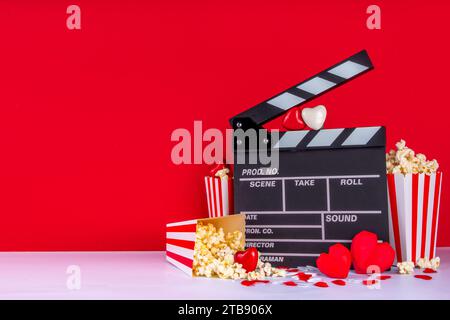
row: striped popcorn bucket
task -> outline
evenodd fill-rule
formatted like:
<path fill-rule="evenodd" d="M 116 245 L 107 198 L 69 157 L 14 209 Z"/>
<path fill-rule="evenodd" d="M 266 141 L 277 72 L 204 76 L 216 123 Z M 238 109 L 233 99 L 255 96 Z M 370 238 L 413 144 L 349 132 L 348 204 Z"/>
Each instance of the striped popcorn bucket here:
<path fill-rule="evenodd" d="M 416 265 L 418 259 L 423 258 L 430 260 L 435 257 L 439 212 L 441 188 L 442 182 L 442 173 L 438 172 L 430 175 L 424 174 L 387 174 L 389 203 L 389 224 L 390 242 L 393 248 L 395 248 L 397 262 L 413 261 Z"/>
<path fill-rule="evenodd" d="M 232 180 L 229 176 L 218 177 L 214 176 L 205 176 L 205 184 L 209 217 L 212 218 L 226 216 L 230 214 L 233 209 L 233 205 L 232 201 L 233 197 Z"/>
<path fill-rule="evenodd" d="M 215 218 L 198 219 L 166 224 L 166 260 L 190 276 L 194 276 L 192 272 L 194 255 L 195 237 L 198 223 L 201 222 L 205 224 L 212 223 L 217 229 L 222 227 L 225 232 L 241 231 L 244 236 L 243 243 L 245 240 L 245 216 L 241 214 Z"/>

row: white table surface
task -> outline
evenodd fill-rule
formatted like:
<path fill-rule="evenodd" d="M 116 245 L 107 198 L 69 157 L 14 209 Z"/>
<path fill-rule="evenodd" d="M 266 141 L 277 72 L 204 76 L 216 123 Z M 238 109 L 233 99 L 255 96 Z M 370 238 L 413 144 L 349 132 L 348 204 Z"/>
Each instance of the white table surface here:
<path fill-rule="evenodd" d="M 242 286 L 239 281 L 199 278 L 191 278 L 165 261 L 164 252 L 71 252 L 49 253 L 0 253 L 0 299 L 450 299 L 450 248 L 441 248 L 437 251 L 442 263 L 438 273 L 430 275 L 434 278 L 428 281 L 415 278 L 411 276 L 403 276 L 389 271 L 393 278 L 381 282 L 380 289 L 369 289 L 365 285 L 353 283 L 341 288 L 330 283 L 330 288 L 306 287 L 289 287 L 279 284 L 259 284 L 252 287 Z M 66 272 L 70 265 L 79 266 L 81 273 L 81 288 L 77 290 L 69 290 L 66 283 L 69 276 Z"/>

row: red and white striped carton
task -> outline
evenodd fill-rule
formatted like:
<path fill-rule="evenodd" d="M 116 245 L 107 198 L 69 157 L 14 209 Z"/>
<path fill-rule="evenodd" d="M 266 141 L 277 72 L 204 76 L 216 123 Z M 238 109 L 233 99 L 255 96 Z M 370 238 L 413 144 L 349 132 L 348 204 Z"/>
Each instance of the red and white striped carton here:
<path fill-rule="evenodd" d="M 226 216 L 232 213 L 233 207 L 232 201 L 233 197 L 233 193 L 232 178 L 228 175 L 223 176 L 205 176 L 205 184 L 209 217 L 212 218 Z"/>
<path fill-rule="evenodd" d="M 209 223 L 213 224 L 216 228 L 223 228 L 225 233 L 236 231 L 241 231 L 243 235 L 243 245 L 245 242 L 245 216 L 242 214 L 237 214 L 223 217 L 198 219 L 166 224 L 166 260 L 174 265 L 190 276 L 193 276 L 192 270 L 193 266 L 195 239 L 198 223 L 201 222 L 205 224 Z"/>
<path fill-rule="evenodd" d="M 411 261 L 416 264 L 419 258 L 431 259 L 435 257 L 439 212 L 441 188 L 442 184 L 442 173 L 438 172 L 433 174 L 408 174 L 404 175 L 400 173 L 392 174 L 387 174 L 389 203 L 389 223 L 390 243 L 396 252 L 396 262 L 402 262 Z"/>

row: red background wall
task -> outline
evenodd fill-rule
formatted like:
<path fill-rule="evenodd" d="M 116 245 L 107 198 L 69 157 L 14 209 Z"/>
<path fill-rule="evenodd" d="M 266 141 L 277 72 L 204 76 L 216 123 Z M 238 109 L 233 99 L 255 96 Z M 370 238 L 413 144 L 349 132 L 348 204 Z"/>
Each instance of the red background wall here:
<path fill-rule="evenodd" d="M 450 47 L 448 43 L 450 2 L 444 0 L 412 1 L 229 1 L 75 1 L 82 9 L 82 30 L 69 31 L 66 27 L 66 8 L 73 2 L 61 1 L 0 1 L 0 250 L 163 250 L 165 222 L 204 216 L 206 209 L 202 177 L 209 167 L 190 165 L 174 166 L 170 160 L 171 132 L 178 127 L 192 129 L 194 120 L 203 120 L 203 127 L 227 128 L 227 119 L 241 111 L 364 48 L 368 50 L 377 69 L 309 104 L 325 103 L 329 112 L 326 127 L 387 125 L 389 146 L 402 137 L 413 148 L 439 160 L 444 172 L 450 166 L 450 153 L 448 147 L 448 84 Z M 444 178 L 439 237 L 439 245 L 450 245 L 450 203 Z M 366 7 L 376 3 L 382 8 L 382 30 L 368 30 L 366 26 Z"/>

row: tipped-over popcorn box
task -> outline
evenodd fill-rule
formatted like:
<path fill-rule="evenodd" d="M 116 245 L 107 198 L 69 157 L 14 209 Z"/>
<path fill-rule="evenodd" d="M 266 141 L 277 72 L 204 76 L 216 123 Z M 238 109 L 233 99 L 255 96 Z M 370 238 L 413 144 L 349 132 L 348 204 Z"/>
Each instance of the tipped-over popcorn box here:
<path fill-rule="evenodd" d="M 442 172 L 438 171 L 439 166 L 436 160 L 428 160 L 424 154 L 418 153 L 407 147 L 404 140 L 400 140 L 396 145 L 397 150 L 391 150 L 386 156 L 386 164 L 389 202 L 389 221 L 390 243 L 395 250 L 397 263 L 417 265 L 422 268 L 428 262 L 432 261 L 435 266 L 439 259 L 435 256 L 439 214 L 440 198 L 442 182 Z"/>
<path fill-rule="evenodd" d="M 226 216 L 232 213 L 233 207 L 232 201 L 233 193 L 233 186 L 232 179 L 229 175 L 229 170 L 225 168 L 224 169 L 217 171 L 214 175 L 210 176 L 205 176 L 205 184 L 209 217 L 212 218 Z"/>
<path fill-rule="evenodd" d="M 244 248 L 245 240 L 245 216 L 242 214 L 213 218 L 198 219 L 166 224 L 166 260 L 190 276 L 194 276 L 193 272 L 194 254 L 196 234 L 199 229 L 199 225 L 206 225 L 211 224 L 217 229 L 222 228 L 225 234 L 237 231 L 241 233 L 242 237 L 240 240 L 240 247 Z"/>
<path fill-rule="evenodd" d="M 389 201 L 389 220 L 390 242 L 396 253 L 396 258 L 397 262 L 405 262 L 410 261 L 417 265 L 418 259 L 423 259 L 430 260 L 435 258 L 439 213 L 440 198 L 442 182 L 442 172 L 428 174 L 422 173 L 411 174 L 393 173 L 387 174 Z"/>

